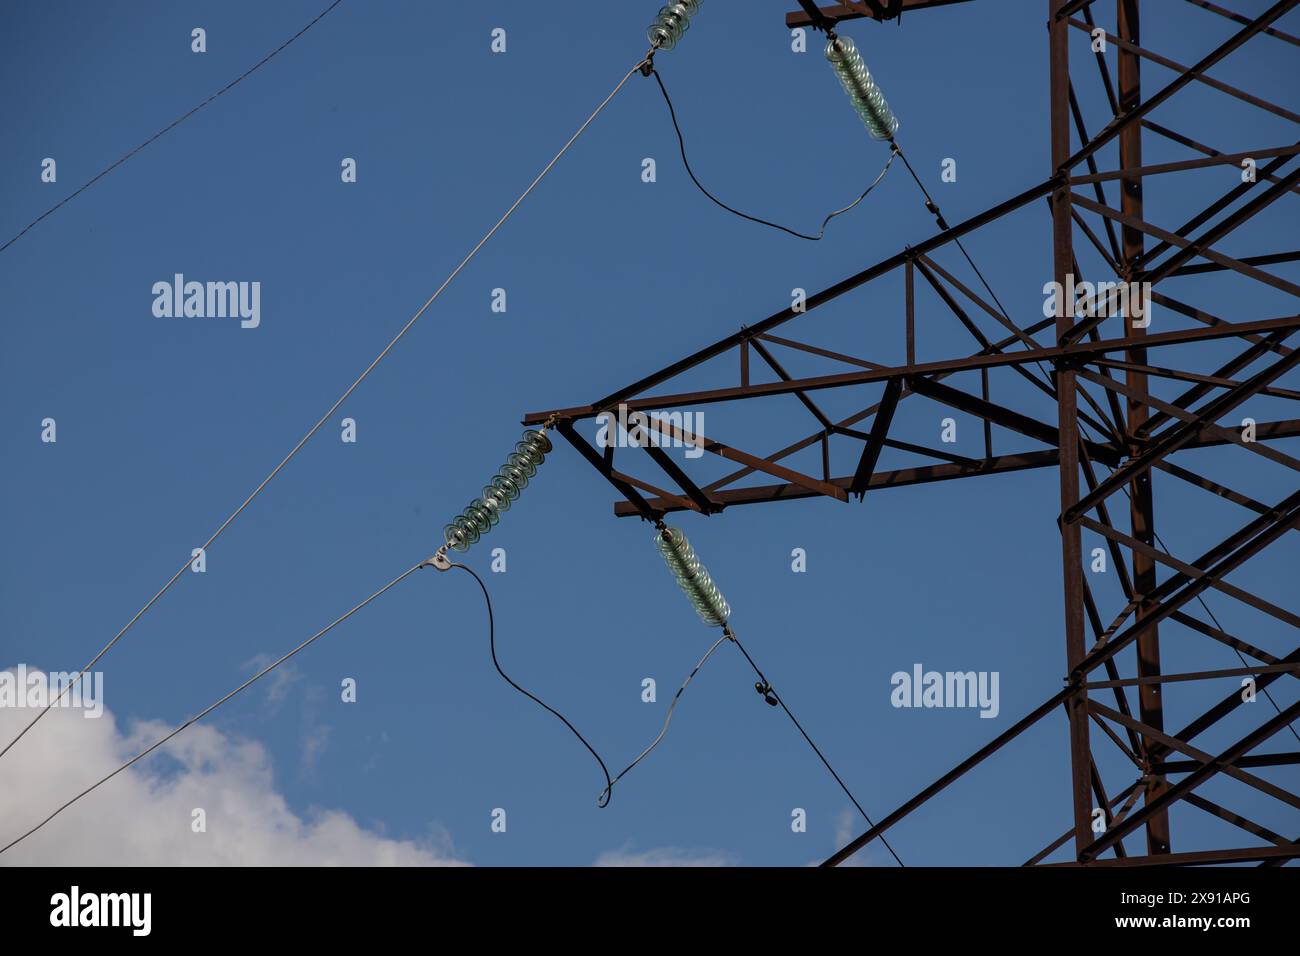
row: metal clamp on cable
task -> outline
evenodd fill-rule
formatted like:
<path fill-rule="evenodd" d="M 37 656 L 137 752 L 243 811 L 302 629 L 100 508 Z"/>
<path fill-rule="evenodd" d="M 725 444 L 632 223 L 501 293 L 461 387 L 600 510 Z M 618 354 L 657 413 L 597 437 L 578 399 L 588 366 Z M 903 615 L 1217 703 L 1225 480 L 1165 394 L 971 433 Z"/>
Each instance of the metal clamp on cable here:
<path fill-rule="evenodd" d="M 447 571 L 453 566 L 446 555 L 446 544 L 422 563 L 421 567 L 433 567 L 440 571 Z"/>

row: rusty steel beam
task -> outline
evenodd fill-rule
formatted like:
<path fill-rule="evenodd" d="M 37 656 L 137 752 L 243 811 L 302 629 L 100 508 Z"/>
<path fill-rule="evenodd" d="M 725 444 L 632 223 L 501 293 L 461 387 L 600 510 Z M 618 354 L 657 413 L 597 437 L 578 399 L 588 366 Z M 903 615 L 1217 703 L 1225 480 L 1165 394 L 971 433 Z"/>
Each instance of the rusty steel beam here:
<path fill-rule="evenodd" d="M 1191 739 L 1243 705 L 1242 694 L 1235 688 L 1232 692 L 1181 729 L 1175 736 L 1183 740 Z M 1282 676 L 1282 672 L 1271 672 L 1262 674 L 1256 684 L 1256 689 L 1261 691 Z M 1298 647 L 1278 663 L 1293 663 L 1300 660 L 1300 647 Z"/>
<path fill-rule="evenodd" d="M 1161 601 L 1152 614 L 1152 623 L 1157 623 L 1209 588 L 1211 581 L 1218 580 L 1267 547 L 1300 521 L 1300 490 L 1289 496 L 1268 514 L 1258 517 L 1191 562 L 1197 567 L 1211 565 L 1203 576 L 1195 580 L 1180 572 L 1172 575 L 1146 596 Z M 1090 651 L 1073 672 L 1081 676 L 1085 675 L 1129 645 L 1141 631 L 1141 627 L 1130 627 Z"/>
<path fill-rule="evenodd" d="M 1291 844 L 1287 846 L 1272 846 L 1183 852 L 1089 861 L 1086 865 L 1090 867 L 1150 867 L 1179 866 L 1286 860 L 1300 858 L 1300 845 Z M 1081 865 L 1073 862 L 1046 864 L 1052 867 L 1073 867 Z"/>
<path fill-rule="evenodd" d="M 836 866 L 878 837 L 906 816 L 1042 719 L 1073 694 L 1073 689 L 1067 688 L 1054 695 L 1018 721 L 883 818 L 874 826 L 852 840 L 822 863 L 823 867 Z"/>
<path fill-rule="evenodd" d="M 1140 372 L 1149 376 L 1222 388 L 1238 387 L 1242 383 L 1235 379 L 1184 371 L 1163 366 L 1157 366 L 1113 359 L 1099 358 L 1093 360 L 1103 371 L 1107 369 Z M 1283 398 L 1290 400 L 1300 400 L 1300 391 L 1271 386 L 1267 386 L 1259 390 L 1259 395 Z M 1176 407 L 1182 407 L 1172 403 L 1163 403 Z"/>
<path fill-rule="evenodd" d="M 1055 449 L 995 456 L 991 459 L 939 465 L 928 465 L 873 473 L 866 490 L 934 483 L 954 479 L 999 474 L 1055 466 L 1060 462 Z M 727 489 L 724 481 L 711 484 L 705 490 L 720 508 L 751 504 L 798 500 L 821 496 L 821 492 L 809 490 L 805 486 L 788 483 Z M 1300 420 L 1289 420 L 1284 422 L 1260 424 L 1259 430 L 1260 441 L 1270 437 L 1300 437 Z M 663 513 L 694 509 L 675 496 L 670 498 L 648 500 L 649 507 Z M 641 516 L 639 509 L 625 501 L 615 505 L 614 514 L 618 517 Z M 1226 443 L 1221 439 L 1204 435 L 1185 447 L 1213 447 Z M 849 491 L 852 487 L 853 476 L 830 478 L 830 483 Z M 1261 505 L 1261 510 L 1267 514 L 1272 509 Z"/>
<path fill-rule="evenodd" d="M 612 466 L 593 449 L 574 429 L 570 422 L 561 421 L 556 424 L 556 428 L 565 439 L 618 489 L 644 519 L 653 520 L 659 515 L 647 503 L 643 497 L 629 484 L 613 474 Z"/>
<path fill-rule="evenodd" d="M 1147 394 L 1140 395 L 1133 390 L 1113 380 L 1086 370 L 1080 370 L 1079 375 L 1089 381 L 1094 382 L 1109 390 L 1123 394 L 1148 406 L 1167 413 L 1195 429 L 1197 438 L 1208 436 L 1216 438 L 1223 444 L 1233 444 L 1249 452 L 1300 472 L 1300 460 L 1262 443 L 1244 441 L 1239 432 L 1214 424 L 1209 424 L 1204 416 L 1183 409 Z M 1172 428 L 1161 432 L 1157 439 L 1163 438 Z M 1262 388 L 1258 394 L 1265 393 Z"/>
<path fill-rule="evenodd" d="M 1140 781 L 1135 781 L 1115 796 L 1106 808 L 1109 815 L 1108 826 L 1125 817 L 1135 803 L 1141 793 Z M 1073 834 L 1073 826 L 1062 833 L 1056 840 L 1044 847 L 1022 865 L 1027 867 L 1036 865 L 1069 841 Z M 1123 803 L 1118 812 L 1114 812 L 1115 807 L 1122 799 Z"/>
<path fill-rule="evenodd" d="M 749 342 L 752 348 L 777 375 L 780 380 L 789 382 L 792 378 L 781 364 L 762 343 L 761 338 L 756 337 Z M 833 426 L 829 417 L 800 389 L 795 389 L 794 394 L 797 398 L 821 425 L 825 432 L 829 433 Z"/>
<path fill-rule="evenodd" d="M 1134 537 L 1082 515 L 1079 520 L 1083 526 L 1128 548 L 1134 555 L 1141 555 L 1153 564 L 1157 562 L 1173 568 L 1191 579 L 1207 577 L 1206 572 Z M 1210 579 L 1209 583 L 1211 587 L 1288 625 L 1300 629 L 1300 616 L 1286 610 L 1226 581 Z M 1153 573 L 1141 583 L 1134 575 L 1134 584 L 1140 594 L 1147 594 L 1156 587 Z M 1140 680 L 1148 679 L 1158 683 L 1158 671 L 1154 671 L 1155 678 L 1148 674 L 1141 674 Z"/>
<path fill-rule="evenodd" d="M 1087 681 L 1086 686 L 1090 689 L 1116 688 L 1155 683 L 1161 684 L 1254 675 L 1279 671 L 1294 673 L 1300 676 L 1300 662 L 1290 664 L 1260 665 L 1173 674 L 1162 674 L 1150 676 L 1098 681 Z"/>
<path fill-rule="evenodd" d="M 1178 235 L 1185 235 L 1211 219 L 1261 182 L 1266 182 L 1276 185 L 1282 181 L 1273 174 L 1292 161 L 1293 156 L 1284 155 L 1273 158 L 1266 164 L 1256 170 L 1256 181 L 1239 183 L 1215 200 L 1176 230 Z M 1143 121 L 1142 127 L 1211 157 L 1223 155 L 1220 151 L 1205 146 L 1191 139 L 1150 121 Z M 1170 244 L 1161 242 L 1149 249 L 1145 258 L 1154 258 L 1170 248 Z M 1292 185 L 1289 191 L 1300 196 L 1300 187 Z M 1181 274 L 1185 266 L 1173 271 L 1170 275 Z"/>
<path fill-rule="evenodd" d="M 1235 761 L 1234 766 L 1242 769 L 1268 767 L 1300 765 L 1300 752 L 1287 752 L 1256 755 L 1245 755 Z M 1160 761 L 1157 765 L 1166 773 L 1182 773 L 1195 771 L 1204 761 L 1190 760 L 1170 760 Z M 1191 795 L 1184 799 L 1190 802 Z"/>
<path fill-rule="evenodd" d="M 698 433 L 692 433 L 672 423 L 656 418 L 651 418 L 647 426 L 682 443 L 702 448 L 711 454 L 747 465 L 758 470 L 802 486 L 808 490 L 842 501 L 847 501 L 847 494 L 844 489 L 832 483 L 811 478 L 793 470 L 755 456 Z"/>
<path fill-rule="evenodd" d="M 1090 16 L 1090 9 L 1095 0 L 1069 0 L 1053 13 L 1053 19 L 1058 20 L 1067 18 L 1077 12 L 1081 11 Z"/>
<path fill-rule="evenodd" d="M 1138 475 L 1147 471 L 1155 460 L 1161 459 L 1186 444 L 1201 428 L 1195 421 L 1171 426 L 1154 439 L 1140 454 L 1135 456 L 1100 483 L 1099 487 L 1077 502 L 1065 508 L 1062 515 L 1065 523 L 1072 523 L 1095 504 Z M 1237 387 L 1229 390 L 1200 409 L 1197 416 L 1203 421 L 1213 422 L 1245 401 L 1258 391 L 1300 363 L 1299 350 L 1260 371 Z"/>
<path fill-rule="evenodd" d="M 1249 39 L 1269 26 L 1284 14 L 1295 7 L 1300 0 L 1278 0 L 1258 17 L 1175 79 L 1133 109 L 1126 111 L 1110 123 L 1079 150 L 1055 165 L 1058 171 L 1069 170 L 1116 138 L 1127 125 L 1138 121 L 1194 81 L 1197 77 L 1245 44 Z M 1050 29 L 1054 30 L 1062 25 L 1061 21 L 1053 19 Z M 1052 62 L 1056 62 L 1056 54 L 1053 50 Z M 1062 46 L 1063 55 L 1068 51 Z"/>
<path fill-rule="evenodd" d="M 887 385 L 880 409 L 874 417 L 872 429 L 864 448 L 849 489 L 850 494 L 856 494 L 861 501 L 868 486 L 886 438 L 898 402 L 902 387 L 902 379 L 891 379 Z"/>
<path fill-rule="evenodd" d="M 631 389 L 622 403 L 631 411 L 644 411 L 690 405 L 706 404 L 884 382 L 892 378 L 924 376 L 933 381 L 939 377 L 959 372 L 1010 366 L 1026 362 L 1086 361 L 1089 356 L 1127 350 L 1137 343 L 1136 337 L 1122 337 L 1019 352 L 981 352 L 964 358 L 897 366 L 879 366 L 868 370 L 773 382 L 634 398 Z M 1300 315 L 1290 315 L 1271 319 L 1236 323 L 1220 322 L 1208 326 L 1147 335 L 1142 341 L 1147 348 L 1177 345 L 1264 333 L 1289 332 L 1300 329 Z M 521 421 L 528 425 L 542 424 L 551 416 L 570 421 L 592 418 L 612 408 L 599 403 L 525 413 Z"/>
<path fill-rule="evenodd" d="M 1049 0 L 1049 97 L 1051 162 L 1060 173 L 1069 171 L 1070 136 L 1068 23 L 1062 18 L 1065 0 Z M 1091 802 L 1088 777 L 1091 760 L 1086 690 L 1066 698 L 1071 772 L 1075 851 L 1080 855 L 1091 839 Z M 1069 522 L 1060 524 L 1064 607 L 1064 640 L 1067 665 L 1073 673 L 1085 656 L 1081 528 Z M 1079 499 L 1080 445 L 1076 376 L 1068 366 L 1061 365 L 1056 374 L 1058 419 L 1059 483 L 1061 507 L 1065 511 Z M 1053 274 L 1058 289 L 1065 289 L 1074 264 L 1072 244 L 1071 191 L 1068 181 L 1060 180 L 1051 195 Z M 1072 309 L 1057 308 L 1057 338 L 1062 341 L 1070 328 Z"/>
<path fill-rule="evenodd" d="M 1175 612 L 1170 619 L 1238 651 L 1245 655 L 1251 656 L 1267 665 L 1274 665 L 1282 663 L 1279 658 L 1223 631 L 1182 612 Z M 1300 674 L 1293 674 L 1299 680 Z"/>
<path fill-rule="evenodd" d="M 1154 551 L 1155 519 L 1150 470 L 1138 473 L 1129 487 L 1129 514 L 1135 543 L 1145 547 L 1131 547 L 1132 583 L 1135 594 L 1148 595 L 1157 585 L 1156 562 L 1146 548 Z M 1136 109 L 1142 104 L 1139 0 L 1117 0 L 1117 39 L 1118 117 Z M 1143 166 L 1141 123 L 1130 123 L 1119 134 L 1121 213 L 1132 220 L 1143 220 L 1143 177 L 1135 172 Z M 1127 370 L 1125 382 L 1131 393 L 1126 400 L 1126 434 L 1135 440 L 1148 417 L 1148 377 L 1144 372 Z M 1141 631 L 1136 643 L 1138 679 L 1148 681 L 1161 675 L 1160 629 L 1154 625 Z M 1162 685 L 1146 681 L 1138 685 L 1139 713 L 1142 724 L 1161 732 L 1164 727 Z M 1145 233 L 1126 223 L 1121 225 L 1121 279 L 1132 283 L 1136 264 L 1144 254 Z M 1166 811 L 1154 815 L 1146 827 L 1147 855 L 1171 853 L 1170 822 Z M 1168 789 L 1164 776 L 1153 772 L 1144 780 L 1144 804 L 1149 805 Z M 1147 348 L 1139 343 L 1125 353 L 1128 360 L 1143 366 L 1147 360 Z M 1153 611 L 1147 600 L 1138 600 L 1134 621 L 1140 625 Z M 1138 340 L 1146 338 L 1146 328 L 1126 324 Z M 1150 736 L 1142 736 L 1143 752 L 1149 752 L 1153 742 Z M 1129 455 L 1142 451 L 1136 440 L 1129 441 Z M 1120 533 L 1106 527 L 1108 536 Z"/>
<path fill-rule="evenodd" d="M 953 463 L 926 465 L 883 472 L 873 472 L 864 491 L 893 487 L 932 483 L 960 478 L 988 475 L 1055 466 L 1059 458 L 1054 450 L 996 456 L 990 460 L 977 460 L 968 465 Z M 784 483 L 780 484 L 710 491 L 710 496 L 725 508 L 743 505 L 796 500 L 823 496 L 822 492 L 810 489 L 805 484 Z M 682 509 L 669 501 L 653 499 L 648 503 L 653 509 L 666 513 Z M 849 493 L 853 486 L 854 476 L 831 478 L 829 483 Z M 620 518 L 640 513 L 628 503 L 617 503 L 613 513 Z"/>
<path fill-rule="evenodd" d="M 1207 326 L 1214 327 L 1230 324 L 1224 320 L 1202 309 L 1153 289 L 1151 295 L 1152 301 L 1181 315 Z M 1253 344 L 1265 343 L 1267 350 L 1279 355 L 1290 354 L 1291 348 L 1276 342 L 1268 342 L 1260 335 L 1248 331 L 1238 336 L 1246 342 Z M 1149 336 L 1147 341 L 1148 347 L 1151 343 L 1153 336 Z"/>
<path fill-rule="evenodd" d="M 1071 186 L 1104 182 L 1118 179 L 1143 178 L 1164 174 L 1221 165 L 1239 165 L 1241 160 L 1249 158 L 1265 158 L 1277 156 L 1292 156 L 1300 152 L 1300 143 L 1283 147 L 1273 147 L 1228 154 L 1218 153 L 1205 159 L 1180 161 L 1102 172 L 1070 177 Z"/>
<path fill-rule="evenodd" d="M 1196 770 L 1177 783 L 1170 786 L 1158 797 L 1141 810 L 1099 836 L 1085 847 L 1079 854 L 1081 862 L 1089 862 L 1152 817 L 1218 773 L 1231 768 L 1236 759 L 1262 743 L 1300 714 L 1300 700 L 1283 710 L 1218 754 L 1210 757 Z M 1229 851 L 1212 851 L 1218 856 Z M 1292 851 L 1300 856 L 1300 847 Z"/>
<path fill-rule="evenodd" d="M 815 7 L 817 14 L 813 14 L 809 8 L 812 4 L 799 0 L 802 10 L 789 12 L 785 16 L 786 27 L 793 28 L 813 26 L 820 27 L 827 21 L 831 23 L 867 18 L 881 22 L 891 19 L 900 19 L 903 13 L 925 10 L 967 2 L 972 0 L 873 0 L 869 2 L 846 2 Z"/>
<path fill-rule="evenodd" d="M 1191 745 L 1185 741 L 1122 714 L 1095 701 L 1090 701 L 1089 710 L 1114 722 L 1138 731 L 1146 739 L 1156 742 L 1159 746 L 1147 750 L 1148 754 L 1164 751 L 1177 751 L 1186 755 L 1198 763 L 1191 772 L 1195 773 L 1205 765 L 1215 763 L 1216 757 Z M 1300 809 L 1300 796 L 1250 773 L 1236 765 L 1236 759 L 1231 763 L 1222 765 L 1220 771 L 1296 809 Z M 1152 816 L 1157 816 L 1164 811 L 1156 811 Z"/>
<path fill-rule="evenodd" d="M 864 369 L 877 370 L 885 368 L 883 364 L 869 361 L 842 353 L 781 337 L 769 334 L 765 334 L 756 337 L 754 341 L 763 341 L 837 361 Z M 748 343 L 744 343 L 741 347 L 747 347 Z"/>
<path fill-rule="evenodd" d="M 627 386 L 594 403 L 599 410 L 615 407 L 623 400 L 691 369 L 757 335 L 762 334 L 841 296 L 905 264 L 917 253 L 928 253 L 1038 199 L 1052 191 L 1064 176 L 1057 175 L 1026 190 L 1021 193 L 892 256 L 806 298 L 804 311 L 796 312 L 793 307 L 784 309 Z"/>
<path fill-rule="evenodd" d="M 1250 23 L 1249 18 L 1226 9 L 1206 0 L 1186 0 L 1190 3 L 1238 23 L 1246 25 Z M 1300 46 L 1300 38 L 1273 28 L 1266 28 L 1263 33 L 1283 40 L 1296 46 Z"/>
<path fill-rule="evenodd" d="M 1078 196 L 1073 200 L 1079 205 L 1097 214 L 1156 237 L 1180 249 L 1157 268 L 1133 274 L 1133 282 L 1149 281 L 1153 284 L 1167 277 L 1195 256 L 1201 256 L 1220 266 L 1250 277 L 1296 296 L 1300 296 L 1300 286 L 1250 265 L 1240 260 L 1215 251 L 1209 246 L 1286 191 L 1287 187 L 1300 182 L 1299 168 L 1242 209 L 1197 239 L 1188 239 L 1135 217 L 1109 208 Z M 1104 320 L 1105 315 L 1092 318 L 1071 330 L 1071 340 L 1077 339 L 1081 331 L 1085 331 Z"/>
<path fill-rule="evenodd" d="M 1271 830 L 1202 797 L 1196 793 L 1189 793 L 1184 798 L 1184 802 L 1221 819 L 1261 839 L 1267 840 L 1277 846 L 1289 846 L 1294 843 Z M 1243 757 L 1238 762 L 1239 767 L 1249 758 Z"/>
<path fill-rule="evenodd" d="M 952 310 L 960 315 L 964 314 L 951 300 L 950 296 L 934 281 L 934 275 L 938 275 L 1006 329 L 1029 349 L 1036 349 L 1042 347 L 1029 334 L 971 290 L 932 259 L 919 253 L 916 257 L 916 263 L 926 277 L 941 295 Z M 981 344 L 986 348 L 993 348 L 992 344 L 982 340 Z"/>
<path fill-rule="evenodd" d="M 715 502 L 693 482 L 669 455 L 652 442 L 647 442 L 644 447 L 649 456 L 672 478 L 696 507 L 700 513 L 708 515 L 721 510 L 720 506 Z"/>
<path fill-rule="evenodd" d="M 1239 257 L 1238 261 L 1251 266 L 1267 265 L 1300 261 L 1300 251 L 1294 250 L 1289 252 L 1273 253 Z M 1213 262 L 1182 266 L 1170 273 L 1170 277 L 1176 277 L 1226 271 L 1226 267 Z"/>
<path fill-rule="evenodd" d="M 1196 81 L 1233 97 L 1241 101 L 1261 108 L 1281 118 L 1294 123 L 1300 123 L 1300 115 L 1222 82 L 1199 73 L 1192 76 Z M 1178 73 L 1188 73 L 1189 68 L 1157 53 L 1143 48 L 1136 43 L 1105 33 L 1106 40 L 1125 54 L 1145 59 Z M 1070 20 L 1071 25 L 1085 33 L 1091 33 L 1092 29 L 1087 23 L 1076 20 Z"/>

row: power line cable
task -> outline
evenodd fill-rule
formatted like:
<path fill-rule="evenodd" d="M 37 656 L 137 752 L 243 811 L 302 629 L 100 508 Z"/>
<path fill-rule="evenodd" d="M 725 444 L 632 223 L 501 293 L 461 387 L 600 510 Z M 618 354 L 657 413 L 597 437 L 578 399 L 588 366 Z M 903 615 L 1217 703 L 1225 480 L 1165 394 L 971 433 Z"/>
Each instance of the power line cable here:
<path fill-rule="evenodd" d="M 675 708 L 687 687 L 699 671 L 721 644 L 729 638 L 725 632 L 706 652 L 679 687 L 670 704 L 662 727 L 659 733 L 654 739 L 630 764 L 616 775 L 610 784 L 597 800 L 599 806 L 601 798 L 608 802 L 607 795 L 615 784 L 655 749 L 665 736 L 672 718 Z"/>
<path fill-rule="evenodd" d="M 517 691 L 536 703 L 559 719 L 595 758 L 605 776 L 608 785 L 602 793 L 603 802 L 598 801 L 598 806 L 603 807 L 607 805 L 612 794 L 613 781 L 611 781 L 608 770 L 603 760 L 591 745 L 564 715 L 518 684 L 501 668 L 496 654 L 493 611 L 490 596 L 483 580 L 475 571 L 463 564 L 451 562 L 450 567 L 466 571 L 476 580 L 483 594 L 487 610 L 489 627 L 489 643 L 493 665 L 504 680 Z"/>
<path fill-rule="evenodd" d="M 658 71 L 652 68 L 650 72 L 656 80 L 668 109 L 677 137 L 682 160 L 688 175 L 699 191 L 719 207 L 743 219 L 776 229 L 797 238 L 812 241 L 820 241 L 824 236 L 827 225 L 834 218 L 855 208 L 875 187 L 883 178 L 892 164 L 894 157 L 898 152 L 897 148 L 891 149 L 890 156 L 881 171 L 865 190 L 850 204 L 825 216 L 816 235 L 805 234 L 779 224 L 740 211 L 718 199 L 703 185 L 693 172 L 688 159 L 682 131 L 678 122 L 672 101 Z"/>
<path fill-rule="evenodd" d="M 663 725 L 658 735 L 627 767 L 615 776 L 609 788 L 600 795 L 605 796 L 613 786 L 655 749 L 665 736 L 677 705 L 688 685 L 713 654 L 725 641 L 730 640 L 737 646 L 760 680 L 755 686 L 767 702 L 775 706 L 780 706 L 843 791 L 849 798 L 871 828 L 875 828 L 875 824 L 824 754 L 803 727 L 781 697 L 775 693 L 770 682 L 727 624 L 723 629 L 723 635 L 711 645 L 678 689 L 670 705 Z M 904 865 L 888 841 L 882 835 L 881 840 L 900 867 Z"/>
<path fill-rule="evenodd" d="M 0 247 L 1 253 L 46 218 L 155 141 L 210 104 L 259 69 L 303 35 L 343 1 L 335 0 L 331 4 L 296 33 L 238 77 L 125 154 L 66 197 L 40 215 Z"/>
<path fill-rule="evenodd" d="M 275 661 L 269 664 L 244 682 L 197 714 L 178 726 L 144 750 L 60 806 L 32 828 L 0 848 L 2 854 L 39 830 L 69 807 L 142 759 L 243 691 L 270 672 L 293 657 L 352 616 L 419 569 L 426 565 L 428 561 L 422 561 L 403 572 L 320 630 Z"/>
<path fill-rule="evenodd" d="M 903 160 L 905 166 L 924 196 L 926 208 L 934 215 L 937 225 L 945 232 L 949 231 L 950 227 L 942 215 L 941 211 L 916 173 L 905 155 L 895 141 L 891 138 L 890 143 Z M 1004 319 L 1011 321 L 1006 310 L 965 248 L 959 237 L 954 237 L 955 243 L 985 289 L 996 304 Z"/>
<path fill-rule="evenodd" d="M 712 646 L 683 684 L 673 702 L 674 706 L 693 676 L 724 639 L 730 639 L 740 650 L 760 680 L 753 686 L 766 703 L 774 707 L 779 705 L 868 824 L 874 829 L 875 824 L 826 757 L 781 698 L 775 694 L 771 684 L 730 627 L 731 608 L 697 554 L 679 529 L 668 527 L 660 517 L 654 522 L 658 531 L 654 541 L 674 578 L 702 621 L 722 628 L 722 638 Z M 636 760 L 643 758 L 663 737 L 668 725 L 667 719 L 660 735 Z M 890 845 L 881 838 L 900 867 L 904 864 Z M 623 773 L 635 766 L 635 761 Z"/>
<path fill-rule="evenodd" d="M 200 548 L 205 552 L 334 414 L 405 335 L 543 179 L 628 81 L 648 61 L 643 59 L 626 74 L 516 200 L 380 352 L 288 453 L 230 515 L 222 523 Z M 49 708 L 55 706 L 82 678 L 178 580 L 192 561 L 192 556 L 182 564 L 171 577 L 106 645 L 78 673 L 63 689 L 58 697 L 46 705 L 0 752 L 0 759 L 42 718 Z"/>
<path fill-rule="evenodd" d="M 301 652 L 421 568 L 433 565 L 433 559 L 427 559 L 407 569 L 298 645 L 265 667 L 195 715 L 179 725 L 109 773 L 62 804 L 33 827 L 0 848 L 2 854 L 34 834 L 71 806 L 143 759 L 241 693 L 253 684 Z M 460 568 L 473 576 L 483 593 L 488 614 L 490 647 L 493 664 L 500 675 L 513 687 L 559 718 L 596 758 L 607 778 L 607 795 L 612 787 L 604 762 L 590 745 L 565 717 L 512 680 L 502 669 L 496 656 L 493 615 L 490 597 L 484 583 L 478 574 L 463 564 L 451 563 L 450 567 Z M 608 804 L 608 798 L 600 806 Z"/>
<path fill-rule="evenodd" d="M 724 629 L 725 635 L 735 643 L 761 681 L 756 687 L 765 697 L 774 699 L 791 721 L 843 791 L 848 797 L 871 828 L 875 829 L 875 824 L 826 757 L 785 703 L 783 698 L 774 691 L 770 682 L 728 625 Z M 900 867 L 905 866 L 883 834 L 879 838 Z"/>
<path fill-rule="evenodd" d="M 938 205 L 933 199 L 896 141 L 891 136 L 890 143 L 898 153 L 923 196 L 926 209 L 934 216 L 936 223 L 942 231 L 948 232 L 951 228 L 944 218 Z M 954 242 L 988 294 L 996 305 L 998 310 L 1010 328 L 1014 330 L 1019 328 L 1011 319 L 1008 312 L 966 249 L 960 237 L 953 236 Z M 1035 361 L 1035 365 L 1044 377 L 1049 388 L 1054 392 L 1055 388 L 1053 376 L 1044 367 L 1041 361 Z"/>

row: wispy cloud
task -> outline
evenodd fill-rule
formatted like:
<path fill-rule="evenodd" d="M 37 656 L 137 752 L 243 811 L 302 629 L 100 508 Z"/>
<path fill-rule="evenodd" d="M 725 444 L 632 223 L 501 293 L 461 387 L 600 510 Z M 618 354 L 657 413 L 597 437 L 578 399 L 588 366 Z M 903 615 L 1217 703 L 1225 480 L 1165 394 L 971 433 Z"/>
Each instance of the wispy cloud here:
<path fill-rule="evenodd" d="M 858 835 L 858 825 L 861 821 L 851 808 L 846 808 L 841 811 L 836 820 L 834 843 L 836 851 L 847 845 L 852 839 Z M 870 847 L 865 847 L 840 864 L 841 867 L 864 867 L 878 865 L 870 856 Z"/>
<path fill-rule="evenodd" d="M 302 743 L 301 766 L 302 770 L 307 773 L 314 773 L 318 760 L 327 747 L 332 729 L 326 724 L 316 724 L 306 731 Z"/>
<path fill-rule="evenodd" d="M 273 707 L 283 702 L 287 697 L 292 686 L 300 680 L 301 674 L 293 663 L 285 662 L 267 675 L 262 681 L 262 688 L 267 703 Z M 270 654 L 261 653 L 244 662 L 243 667 L 253 673 L 259 672 L 275 660 Z"/>
<path fill-rule="evenodd" d="M 603 852 L 593 864 L 597 867 L 718 867 L 734 865 L 736 861 L 731 854 L 713 850 L 667 847 L 636 851 L 627 846 L 617 850 Z"/>

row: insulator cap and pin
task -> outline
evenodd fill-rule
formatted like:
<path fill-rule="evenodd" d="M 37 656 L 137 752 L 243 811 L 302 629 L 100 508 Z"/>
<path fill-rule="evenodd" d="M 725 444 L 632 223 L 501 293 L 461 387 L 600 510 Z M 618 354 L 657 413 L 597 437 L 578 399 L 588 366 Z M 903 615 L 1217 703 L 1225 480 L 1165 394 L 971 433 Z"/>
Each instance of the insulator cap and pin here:
<path fill-rule="evenodd" d="M 734 641 L 738 641 L 727 623 L 731 613 L 730 606 L 681 530 L 667 526 L 661 520 L 656 522 L 657 530 L 654 542 L 684 593 L 690 601 L 702 621 L 707 625 L 722 627 L 726 637 Z M 781 703 L 772 686 L 760 672 L 760 680 L 754 684 L 754 688 L 767 704 L 774 707 Z"/>

